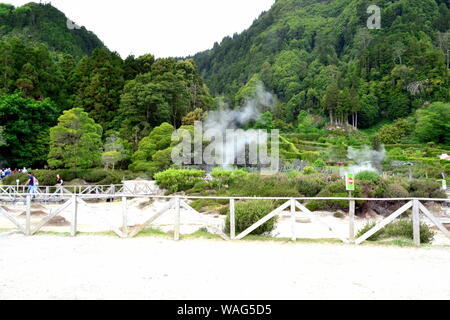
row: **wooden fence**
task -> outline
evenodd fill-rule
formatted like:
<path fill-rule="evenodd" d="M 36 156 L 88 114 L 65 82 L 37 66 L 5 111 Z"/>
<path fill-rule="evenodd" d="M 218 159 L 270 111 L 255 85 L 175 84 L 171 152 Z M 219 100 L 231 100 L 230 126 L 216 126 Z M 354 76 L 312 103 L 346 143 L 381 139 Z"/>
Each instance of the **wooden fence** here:
<path fill-rule="evenodd" d="M 29 194 L 26 186 L 6 186 L 0 185 L 0 201 L 11 202 L 26 201 L 27 194 L 35 197 L 36 201 L 47 202 L 57 202 L 64 201 L 68 196 L 75 195 L 88 195 L 94 198 L 102 199 L 105 196 L 117 196 L 126 195 L 130 196 L 135 195 L 154 195 L 158 193 L 158 187 L 145 184 L 134 184 L 133 186 L 125 185 L 94 185 L 72 186 L 37 186 L 35 194 Z"/>
<path fill-rule="evenodd" d="M 58 195 L 64 200 L 62 205 L 39 223 L 35 228 L 31 229 L 31 202 L 41 199 L 46 199 L 54 194 L 41 193 L 36 195 L 37 198 L 33 200 L 31 194 L 25 194 L 26 217 L 25 226 L 21 225 L 12 215 L 0 207 L 0 213 L 14 224 L 18 231 L 28 236 L 33 235 L 40 230 L 54 218 L 61 214 L 66 209 L 71 208 L 72 215 L 70 232 L 71 236 L 77 236 L 77 219 L 79 206 L 91 206 L 85 201 L 103 199 L 114 199 L 122 201 L 122 217 L 123 221 L 121 229 L 111 225 L 111 230 L 122 238 L 134 237 L 152 225 L 155 220 L 174 209 L 175 217 L 173 223 L 175 241 L 180 239 L 180 223 L 181 207 L 204 218 L 204 216 L 188 204 L 188 200 L 206 199 L 215 200 L 229 200 L 230 228 L 229 236 L 215 226 L 204 224 L 208 228 L 213 230 L 225 240 L 241 240 L 250 234 L 259 227 L 271 219 L 285 211 L 290 210 L 292 229 L 291 239 L 295 241 L 298 237 L 296 230 L 297 219 L 299 213 L 303 213 L 313 221 L 321 224 L 334 233 L 335 237 L 345 243 L 359 245 L 392 222 L 408 210 L 412 208 L 413 234 L 415 246 L 420 246 L 420 212 L 434 224 L 446 237 L 450 239 L 450 233 L 439 219 L 435 216 L 424 206 L 423 202 L 450 202 L 450 199 L 433 199 L 399 198 L 389 199 L 357 198 L 332 198 L 328 197 L 302 198 L 256 197 L 197 197 L 183 196 L 131 195 L 107 193 L 99 194 L 84 192 L 76 194 L 65 192 Z M 356 201 L 385 201 L 408 202 L 384 219 L 371 229 L 355 240 L 355 215 Z M 301 203 L 308 200 L 324 201 L 335 200 L 342 200 L 349 201 L 349 216 L 348 237 L 343 237 L 317 215 L 309 210 Z M 280 206 L 236 236 L 236 222 L 235 209 L 236 201 L 242 200 L 265 200 L 286 201 Z M 129 198 L 143 198 L 154 199 L 165 199 L 169 201 L 159 210 L 140 225 L 130 228 L 128 224 L 127 203 Z"/>

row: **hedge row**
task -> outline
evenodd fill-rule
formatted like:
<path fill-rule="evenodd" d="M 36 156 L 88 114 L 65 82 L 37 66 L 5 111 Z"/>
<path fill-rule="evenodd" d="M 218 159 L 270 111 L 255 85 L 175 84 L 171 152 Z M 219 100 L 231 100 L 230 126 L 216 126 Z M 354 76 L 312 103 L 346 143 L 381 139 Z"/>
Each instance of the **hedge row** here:
<path fill-rule="evenodd" d="M 64 169 L 60 170 L 34 170 L 33 173 L 38 180 L 41 186 L 52 186 L 56 184 L 56 177 L 58 173 L 67 185 L 72 181 L 75 180 L 83 180 L 90 184 L 106 185 L 115 184 L 121 184 L 123 180 L 139 178 L 139 175 L 128 171 L 97 169 L 79 170 Z M 25 184 L 28 179 L 28 174 L 21 174 L 17 173 L 4 178 L 2 181 L 4 185 L 16 185 L 16 181 L 18 178 L 20 185 Z"/>

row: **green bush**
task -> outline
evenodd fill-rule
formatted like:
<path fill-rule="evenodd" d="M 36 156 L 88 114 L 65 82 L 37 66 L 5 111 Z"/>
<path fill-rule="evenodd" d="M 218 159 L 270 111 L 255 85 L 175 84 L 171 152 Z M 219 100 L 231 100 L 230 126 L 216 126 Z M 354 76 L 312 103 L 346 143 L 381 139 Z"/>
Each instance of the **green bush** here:
<path fill-rule="evenodd" d="M 81 178 L 89 183 L 97 183 L 105 179 L 110 175 L 108 170 L 102 169 L 93 169 L 95 170 L 90 170 L 83 174 L 79 176 Z"/>
<path fill-rule="evenodd" d="M 238 234 L 244 231 L 258 221 L 263 218 L 270 213 L 275 209 L 274 202 L 265 200 L 252 200 L 248 201 L 242 202 L 237 202 L 235 208 L 235 221 L 236 233 Z M 251 234 L 255 235 L 259 235 L 263 234 L 267 232 L 271 232 L 274 228 L 276 223 L 276 216 L 261 226 L 254 230 Z M 230 219 L 229 212 L 226 219 L 226 231 L 229 232 Z"/>
<path fill-rule="evenodd" d="M 382 195 L 383 198 L 407 198 L 409 197 L 409 193 L 402 185 L 398 184 L 388 184 L 384 189 L 384 191 Z"/>
<path fill-rule="evenodd" d="M 412 198 L 447 198 L 446 193 L 441 189 L 442 187 L 440 183 L 436 181 L 422 180 L 415 180 L 410 183 L 409 191 Z"/>
<path fill-rule="evenodd" d="M 79 170 L 67 169 L 62 169 L 60 170 L 34 170 L 33 173 L 39 181 L 40 186 L 54 186 L 56 183 L 56 177 L 58 173 L 64 181 L 66 185 L 70 182 L 77 179 L 79 184 L 80 182 L 101 185 L 121 184 L 123 179 L 135 179 L 140 175 L 129 171 L 97 169 Z M 28 175 L 26 174 L 16 174 L 8 177 L 3 180 L 4 185 L 8 184 L 15 185 L 18 177 L 20 180 L 20 184 L 26 183 Z"/>
<path fill-rule="evenodd" d="M 41 186 L 54 186 L 56 183 L 56 175 L 57 175 L 56 171 L 50 170 L 37 170 L 33 172 L 34 176 L 38 179 L 40 187 Z"/>
<path fill-rule="evenodd" d="M 336 212 L 332 215 L 336 218 L 343 218 L 345 216 L 344 213 L 343 213 L 339 211 Z"/>
<path fill-rule="evenodd" d="M 20 180 L 18 184 L 22 185 L 26 183 L 28 179 L 28 175 L 27 174 L 15 173 L 17 174 L 12 174 L 2 179 L 3 185 L 13 186 L 17 184 L 16 181 L 18 179 Z"/>
<path fill-rule="evenodd" d="M 299 194 L 294 180 L 290 179 L 285 175 L 280 174 L 271 176 L 263 176 L 259 174 L 248 174 L 239 180 L 239 184 L 237 184 L 230 189 L 230 193 L 234 196 L 255 197 L 298 197 Z"/>
<path fill-rule="evenodd" d="M 381 144 L 393 144 L 397 143 L 406 137 L 413 131 L 414 125 L 411 119 L 399 119 L 391 124 L 385 125 L 379 129 L 375 137 Z"/>
<path fill-rule="evenodd" d="M 356 236 L 356 238 L 360 238 L 362 236 L 370 230 L 374 228 L 377 224 L 377 223 L 372 221 L 367 223 L 366 224 L 363 228 L 359 230 Z M 380 240 L 384 232 L 384 229 L 382 229 L 367 239 L 369 241 L 376 241 Z"/>
<path fill-rule="evenodd" d="M 228 203 L 228 200 L 212 199 L 198 199 L 194 201 L 190 204 L 192 208 L 200 212 L 206 212 L 211 210 L 215 210 L 222 207 L 224 205 Z"/>
<path fill-rule="evenodd" d="M 304 166 L 303 173 L 306 175 L 308 175 L 317 173 L 314 169 L 313 167 L 307 166 L 305 168 Z"/>
<path fill-rule="evenodd" d="M 314 163 L 314 167 L 316 168 L 320 168 L 318 169 L 326 167 L 326 162 L 322 159 L 321 158 L 317 159 Z"/>
<path fill-rule="evenodd" d="M 298 192 L 302 195 L 309 197 L 314 197 L 326 186 L 325 177 L 318 175 L 297 175 L 294 180 L 297 187 Z"/>
<path fill-rule="evenodd" d="M 398 237 L 410 239 L 414 239 L 413 230 L 413 223 L 412 219 L 399 219 L 388 225 L 376 233 L 367 240 L 374 241 Z M 434 239 L 435 234 L 426 223 L 420 223 L 420 237 L 421 243 L 432 243 Z M 358 232 L 357 237 L 358 238 L 374 227 L 375 227 L 376 223 L 374 222 L 370 222 Z"/>
<path fill-rule="evenodd" d="M 123 175 L 120 174 L 120 172 L 114 171 L 110 171 L 106 177 L 97 183 L 99 185 L 109 185 L 113 184 L 118 185 L 116 184 L 121 184 L 123 179 Z"/>
<path fill-rule="evenodd" d="M 170 169 L 156 174 L 155 177 L 156 182 L 159 187 L 166 189 L 170 192 L 175 193 L 175 192 L 186 191 L 194 187 L 195 183 L 201 182 L 205 175 L 205 171 L 199 170 L 180 170 Z"/>
<path fill-rule="evenodd" d="M 72 180 L 80 178 L 85 174 L 86 170 L 82 170 L 78 169 L 79 170 L 71 169 L 65 169 L 61 170 L 55 170 L 55 172 L 61 176 L 64 181 L 72 181 Z"/>
<path fill-rule="evenodd" d="M 211 188 L 211 185 L 206 181 L 203 180 L 196 183 L 195 184 L 192 189 L 188 190 L 188 193 L 191 194 L 196 193 L 200 193 Z"/>
<path fill-rule="evenodd" d="M 218 168 L 217 168 L 212 171 L 211 175 L 214 179 L 213 183 L 215 187 L 221 188 L 227 185 L 229 186 L 234 184 L 238 182 L 241 179 L 248 174 L 248 172 L 242 169 L 236 170 L 225 170 Z"/>
<path fill-rule="evenodd" d="M 379 174 L 373 171 L 363 171 L 359 173 L 354 177 L 358 180 L 361 180 L 375 182 L 379 182 L 380 180 L 381 179 Z"/>
<path fill-rule="evenodd" d="M 349 200 L 314 200 L 309 202 L 306 206 L 309 210 L 313 211 L 320 210 L 339 210 L 337 209 L 345 210 L 349 209 Z M 348 197 L 348 193 L 346 189 L 344 181 L 337 181 L 327 185 L 317 195 L 317 197 L 344 198 Z M 357 185 L 353 193 L 353 197 L 360 197 L 363 191 L 361 186 Z M 361 204 L 358 201 L 357 204 Z"/>

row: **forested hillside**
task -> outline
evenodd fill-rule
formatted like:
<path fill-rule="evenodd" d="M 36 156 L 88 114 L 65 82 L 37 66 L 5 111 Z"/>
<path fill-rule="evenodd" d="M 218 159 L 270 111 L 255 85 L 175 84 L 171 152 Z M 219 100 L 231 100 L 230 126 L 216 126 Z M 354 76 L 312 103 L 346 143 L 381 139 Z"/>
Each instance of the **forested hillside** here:
<path fill-rule="evenodd" d="M 439 177 L 442 172 L 450 173 L 448 163 L 438 158 L 450 146 L 450 13 L 448 0 L 375 1 L 355 0 L 278 0 L 268 12 L 262 14 L 249 29 L 238 35 L 226 38 L 211 50 L 196 55 L 193 59 L 156 58 L 150 53 L 138 57 L 130 56 L 124 59 L 104 46 L 95 35 L 85 30 L 68 28 L 66 16 L 51 6 L 32 3 L 16 8 L 9 5 L 0 5 L 0 167 L 64 168 L 77 170 L 101 167 L 128 169 L 153 177 L 157 173 L 171 167 L 172 133 L 183 125 L 190 131 L 195 120 L 203 120 L 225 100 L 233 108 L 239 108 L 263 86 L 276 97 L 264 110 L 254 113 L 245 128 L 282 130 L 280 153 L 283 162 L 290 165 L 296 161 L 327 170 L 339 170 L 339 164 L 348 163 L 347 148 L 369 145 L 375 148 L 385 145 L 391 159 L 414 162 L 419 177 Z M 382 30 L 369 30 L 366 25 L 368 5 L 376 2 L 382 9 Z M 428 143 L 426 149 L 416 149 Z"/>
<path fill-rule="evenodd" d="M 225 96 L 232 106 L 238 106 L 241 88 L 252 85 L 257 80 L 261 80 L 269 90 L 275 93 L 281 102 L 273 112 L 274 117 L 289 123 L 296 123 L 301 109 L 313 114 L 327 116 L 332 122 L 340 124 L 349 122 L 359 128 L 367 128 L 383 120 L 393 120 L 407 116 L 430 101 L 450 101 L 449 49 L 450 45 L 450 4 L 447 0 L 278 0 L 271 9 L 260 16 L 249 29 L 240 34 L 224 38 L 220 44 L 216 43 L 212 49 L 198 54 L 193 57 L 213 94 Z M 381 8 L 381 30 L 369 30 L 366 25 L 368 17 L 367 8 L 375 4 Z"/>
<path fill-rule="evenodd" d="M 104 46 L 95 34 L 89 31 L 84 27 L 69 29 L 67 26 L 67 17 L 60 11 L 49 4 L 38 4 L 32 2 L 17 8 L 8 4 L 0 4 L 0 37 L 3 39 L 17 37 L 31 43 L 43 43 L 47 45 L 49 49 L 56 52 L 69 54 L 78 59 L 85 55 L 92 53 L 94 49 L 99 48 Z"/>
<path fill-rule="evenodd" d="M 58 119 L 65 111 L 75 108 L 82 108 L 92 120 L 101 126 L 100 139 L 104 142 L 114 137 L 113 142 L 120 138 L 125 167 L 142 138 L 148 135 L 153 128 L 166 121 L 177 127 L 181 126 L 183 116 L 192 111 L 208 110 L 214 102 L 197 71 L 195 63 L 191 60 L 177 60 L 173 58 L 156 59 L 150 53 L 139 57 L 130 56 L 124 59 L 104 46 L 95 35 L 83 29 L 69 29 L 66 24 L 67 20 L 63 14 L 49 4 L 31 3 L 17 8 L 4 4 L 0 6 L 0 167 L 7 165 L 13 167 L 29 166 L 36 167 L 46 167 L 51 144 L 50 129 L 58 124 Z M 104 151 L 101 143 L 96 162 L 90 162 L 90 166 L 101 166 L 100 153 Z M 79 112 L 74 114 L 83 120 L 84 114 Z M 64 166 L 69 164 L 53 161 Z"/>

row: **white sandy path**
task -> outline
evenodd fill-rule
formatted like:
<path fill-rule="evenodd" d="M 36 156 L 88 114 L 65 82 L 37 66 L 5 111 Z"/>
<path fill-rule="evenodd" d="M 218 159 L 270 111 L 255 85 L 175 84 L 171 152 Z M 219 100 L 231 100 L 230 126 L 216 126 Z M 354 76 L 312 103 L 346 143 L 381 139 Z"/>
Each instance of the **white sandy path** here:
<path fill-rule="evenodd" d="M 66 238 L 50 236 L 27 237 L 17 235 L 0 238 L 0 299 L 450 299 L 450 248 L 411 248 L 334 245 L 324 244 L 296 244 L 268 242 L 230 242 L 199 240 L 186 240 L 178 242 L 153 238 L 118 239 L 113 237 L 80 236 L 76 238 Z"/>

